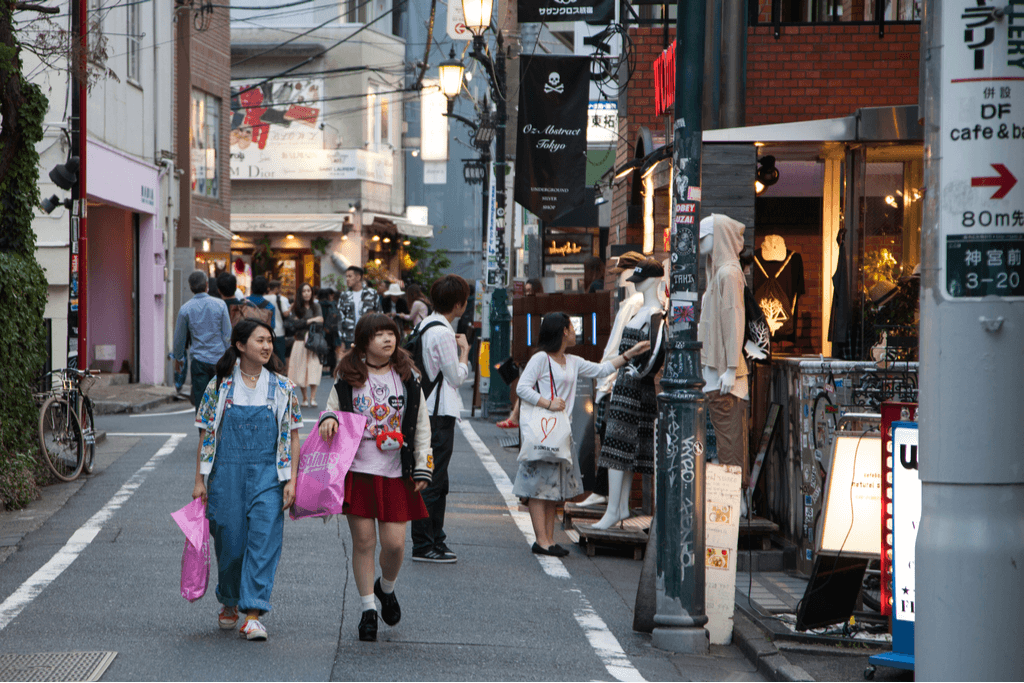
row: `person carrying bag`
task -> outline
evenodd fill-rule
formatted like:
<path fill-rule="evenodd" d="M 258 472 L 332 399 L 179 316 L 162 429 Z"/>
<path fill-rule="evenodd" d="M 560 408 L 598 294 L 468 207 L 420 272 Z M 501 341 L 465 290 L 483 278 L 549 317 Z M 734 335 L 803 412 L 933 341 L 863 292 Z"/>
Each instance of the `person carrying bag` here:
<path fill-rule="evenodd" d="M 523 441 L 513 492 L 516 496 L 529 499 L 528 506 L 536 539 L 532 547 L 532 553 L 560 557 L 568 555 L 569 551 L 553 541 L 555 511 L 558 503 L 583 493 L 580 467 L 572 451 L 571 419 L 577 379 L 606 377 L 625 365 L 628 360 L 647 351 L 651 345 L 649 341 L 639 342 L 624 353 L 600 364 L 566 353 L 566 349 L 576 344 L 576 331 L 568 315 L 559 312 L 543 316 L 538 343 L 540 351 L 533 356 L 523 370 L 517 389 L 521 401 Z"/>

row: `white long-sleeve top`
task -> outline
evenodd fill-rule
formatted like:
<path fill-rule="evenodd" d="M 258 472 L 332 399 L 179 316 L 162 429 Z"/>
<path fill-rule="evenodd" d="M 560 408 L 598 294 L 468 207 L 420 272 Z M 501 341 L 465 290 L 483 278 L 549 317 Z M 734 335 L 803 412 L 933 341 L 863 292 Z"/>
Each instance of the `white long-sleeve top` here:
<path fill-rule="evenodd" d="M 462 402 L 458 390 L 469 374 L 469 365 L 459 361 L 459 351 L 455 332 L 447 318 L 440 314 L 434 313 L 424 318 L 418 327 L 423 328 L 436 320 L 444 324 L 425 331 L 422 338 L 424 370 L 429 378 L 436 378 L 438 371 L 443 374 L 444 380 L 438 383 L 433 391 L 425 397 L 429 415 L 433 416 L 437 392 L 441 392 L 436 415 L 461 417 Z"/>
<path fill-rule="evenodd" d="M 577 378 L 581 377 L 588 378 L 604 377 L 616 371 L 610 360 L 600 363 L 588 361 L 576 355 L 566 354 L 564 366 L 556 362 L 545 352 L 538 352 L 529 361 L 521 374 L 517 387 L 517 394 L 523 400 L 533 405 L 537 405 L 541 398 L 550 399 L 556 396 L 563 399 L 566 404 L 566 413 L 571 415 L 575 399 Z M 552 377 L 554 385 L 554 393 L 552 393 Z"/>

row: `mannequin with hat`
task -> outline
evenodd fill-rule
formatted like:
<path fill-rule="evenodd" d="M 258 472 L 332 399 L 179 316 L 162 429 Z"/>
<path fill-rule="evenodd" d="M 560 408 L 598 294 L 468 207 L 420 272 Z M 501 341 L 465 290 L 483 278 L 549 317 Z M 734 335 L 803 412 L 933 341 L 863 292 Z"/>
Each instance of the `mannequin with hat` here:
<path fill-rule="evenodd" d="M 697 337 L 701 345 L 701 363 L 710 420 L 715 429 L 719 462 L 724 465 L 741 466 L 746 479 L 748 443 L 747 417 L 749 397 L 748 368 L 743 355 L 744 331 L 746 325 L 744 295 L 745 278 L 738 258 L 744 246 L 744 225 L 724 215 L 713 214 L 700 221 L 699 252 L 709 258 L 706 289 L 703 297 Z"/>
<path fill-rule="evenodd" d="M 654 474 L 654 424 L 658 412 L 654 379 L 664 357 L 663 309 L 657 292 L 663 284 L 664 266 L 650 257 L 639 262 L 627 281 L 634 284 L 637 292 L 643 297 L 642 305 L 623 326 L 619 349 L 627 349 L 642 341 L 650 341 L 652 350 L 632 360 L 618 372 L 607 408 L 605 431 L 598 465 L 608 469 L 609 489 L 607 509 L 604 516 L 592 527 L 605 530 L 629 517 L 629 501 L 634 473 Z"/>
<path fill-rule="evenodd" d="M 621 293 L 621 299 L 601 361 L 609 361 L 618 355 L 623 330 L 627 324 L 644 304 L 644 296 L 636 291 L 633 283 L 628 281 L 638 264 L 646 258 L 642 253 L 630 251 L 621 255 L 607 273 L 616 276 L 618 289 Z M 607 503 L 607 471 L 595 472 L 596 458 L 592 448 L 580 448 L 580 461 L 585 489 L 594 492 L 579 505 L 585 507 Z M 618 375 L 618 371 L 598 380 L 594 399 L 595 411 L 594 428 L 603 441 L 605 436 L 604 425 L 611 393 Z M 592 439 L 593 434 L 588 432 L 587 439 Z"/>

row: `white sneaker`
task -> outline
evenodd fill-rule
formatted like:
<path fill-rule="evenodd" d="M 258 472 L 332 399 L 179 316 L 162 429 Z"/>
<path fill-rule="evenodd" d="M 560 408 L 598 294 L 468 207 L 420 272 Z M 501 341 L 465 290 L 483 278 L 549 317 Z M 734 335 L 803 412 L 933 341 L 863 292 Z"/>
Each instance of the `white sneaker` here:
<path fill-rule="evenodd" d="M 248 640 L 267 640 L 268 636 L 266 629 L 257 619 L 248 619 L 240 630 L 240 634 L 244 636 Z"/>

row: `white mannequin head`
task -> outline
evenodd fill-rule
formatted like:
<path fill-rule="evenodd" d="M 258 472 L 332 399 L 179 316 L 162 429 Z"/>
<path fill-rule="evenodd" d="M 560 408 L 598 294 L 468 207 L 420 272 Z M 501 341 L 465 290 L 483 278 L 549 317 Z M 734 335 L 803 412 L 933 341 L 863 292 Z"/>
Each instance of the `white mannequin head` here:
<path fill-rule="evenodd" d="M 618 274 L 618 286 L 626 288 L 626 294 L 627 298 L 637 292 L 633 282 L 627 282 L 627 278 L 632 274 L 632 270 L 626 270 Z"/>
<path fill-rule="evenodd" d="M 714 234 L 704 236 L 700 239 L 699 244 L 700 253 L 703 255 L 708 255 L 712 253 L 714 242 Z"/>
<path fill-rule="evenodd" d="M 635 284 L 636 291 L 645 294 L 649 291 L 657 288 L 662 282 L 662 277 L 651 277 Z"/>

